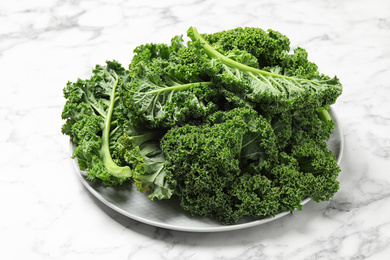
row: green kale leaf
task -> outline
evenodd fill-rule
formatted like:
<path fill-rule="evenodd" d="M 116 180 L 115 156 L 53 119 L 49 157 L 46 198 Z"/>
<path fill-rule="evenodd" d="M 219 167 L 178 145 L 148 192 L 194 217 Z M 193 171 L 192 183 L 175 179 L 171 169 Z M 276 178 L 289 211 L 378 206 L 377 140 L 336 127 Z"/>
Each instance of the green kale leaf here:
<path fill-rule="evenodd" d="M 104 184 L 109 185 L 121 184 L 132 176 L 132 172 L 128 166 L 119 166 L 113 159 L 110 152 L 110 139 L 112 132 L 113 113 L 116 107 L 116 97 L 118 85 L 123 83 L 125 79 L 121 76 L 124 70 L 120 64 L 114 61 L 109 61 L 106 66 L 97 65 L 93 71 L 93 76 L 88 80 L 78 80 L 74 83 L 68 82 L 67 86 L 64 90 L 64 95 L 67 100 L 62 113 L 62 118 L 67 121 L 63 128 L 63 133 L 71 136 L 73 142 L 76 146 L 73 152 L 73 157 L 77 158 L 81 170 L 87 170 L 89 179 L 94 181 L 97 177 L 102 180 Z"/>
<path fill-rule="evenodd" d="M 151 44 L 142 46 L 136 49 L 136 54 L 130 66 L 131 81 L 123 86 L 122 99 L 125 106 L 131 112 L 133 122 L 141 126 L 145 126 L 151 128 L 163 128 L 181 125 L 193 120 L 201 120 L 214 112 L 218 109 L 217 101 L 218 97 L 218 90 L 214 84 L 199 77 L 197 66 L 193 64 L 187 64 L 189 57 L 184 57 L 185 53 L 181 38 L 175 37 L 171 46 L 163 44 Z"/>
<path fill-rule="evenodd" d="M 302 49 L 298 49 L 294 55 L 288 56 L 287 52 L 289 48 L 285 47 L 288 42 L 283 36 L 272 31 L 267 34 L 263 31 L 250 28 L 238 30 L 233 30 L 219 33 L 215 36 L 201 36 L 195 28 L 191 27 L 188 31 L 188 36 L 197 44 L 192 44 L 191 47 L 203 49 L 204 54 L 208 56 L 210 60 L 204 59 L 203 65 L 210 74 L 211 79 L 225 86 L 225 94 L 228 98 L 232 96 L 246 102 L 252 103 L 260 109 L 268 113 L 278 113 L 290 110 L 324 107 L 334 103 L 342 91 L 342 87 L 337 77 L 332 78 L 312 71 L 318 67 L 307 61 L 307 56 Z M 231 57 L 231 51 L 245 53 L 254 57 L 242 60 Z M 309 67 L 306 71 L 302 70 L 303 66 Z M 258 51 L 253 50 L 258 43 Z M 259 63 L 252 65 L 255 59 Z M 232 100 L 236 104 L 241 103 L 236 100 Z M 211 39 L 212 43 L 207 42 L 206 39 Z M 287 66 L 284 72 L 283 65 Z M 268 44 L 273 47 L 267 48 Z M 266 48 L 268 52 L 261 49 Z M 294 74 L 295 70 L 300 72 Z M 253 61 L 248 64 L 248 60 Z M 236 36 L 239 31 L 239 37 Z"/>
<path fill-rule="evenodd" d="M 238 178 L 245 172 L 259 175 L 276 162 L 277 158 L 276 139 L 271 126 L 266 119 L 260 116 L 253 110 L 241 108 L 226 112 L 218 112 L 209 117 L 208 124 L 197 126 L 187 125 L 170 129 L 160 143 L 166 159 L 165 167 L 167 172 L 167 177 L 179 198 L 184 209 L 195 215 L 209 216 L 225 224 L 233 223 L 249 212 L 242 210 L 237 210 L 236 204 L 240 203 L 241 198 L 232 191 Z M 264 214 L 274 214 L 276 211 L 265 211 Z"/>

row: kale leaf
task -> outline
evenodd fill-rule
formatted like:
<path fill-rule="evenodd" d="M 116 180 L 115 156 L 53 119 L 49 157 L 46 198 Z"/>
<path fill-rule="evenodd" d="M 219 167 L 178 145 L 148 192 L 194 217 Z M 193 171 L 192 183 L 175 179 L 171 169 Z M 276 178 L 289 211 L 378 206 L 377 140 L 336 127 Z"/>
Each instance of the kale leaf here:
<path fill-rule="evenodd" d="M 190 46 L 202 49 L 209 59 L 205 59 L 203 65 L 214 79 L 224 85 L 227 93 L 232 92 L 235 98 L 239 97 L 244 102 L 254 103 L 260 109 L 269 113 L 277 113 L 289 110 L 324 107 L 334 103 L 342 91 L 342 87 L 337 77 L 332 78 L 312 71 L 318 68 L 306 59 L 308 55 L 298 55 L 304 51 L 299 48 L 294 55 L 287 55 L 289 48 L 285 47 L 288 41 L 281 35 L 271 30 L 267 35 L 263 30 L 250 28 L 238 30 L 240 37 L 236 37 L 236 30 L 227 31 L 213 36 L 204 37 L 197 32 L 196 28 L 192 27 L 188 30 L 188 36 L 197 43 Z M 231 56 L 231 52 L 244 54 L 253 58 L 238 59 Z M 294 75 L 294 71 L 302 70 L 303 65 L 310 68 L 306 71 L 301 71 Z M 248 64 L 248 60 L 258 60 L 254 65 Z M 214 42 L 208 43 L 204 38 L 211 38 Z M 267 50 L 270 55 L 263 57 L 266 53 L 263 49 Z M 300 66 L 295 65 L 294 61 L 300 61 Z M 283 71 L 282 65 L 286 65 L 286 71 Z M 256 45 L 258 51 L 254 51 Z M 268 45 L 273 45 L 269 49 Z"/>
<path fill-rule="evenodd" d="M 137 127 L 130 121 L 130 114 L 119 98 L 120 87 L 129 82 L 128 72 L 116 61 L 107 61 L 106 66 L 97 65 L 90 79 L 84 80 L 79 79 L 75 83 L 69 82 L 64 90 L 64 95 L 67 100 L 62 113 L 62 118 L 67 120 L 62 129 L 63 133 L 70 136 L 75 146 L 72 157 L 77 159 L 80 169 L 87 171 L 87 178 L 92 181 L 101 180 L 103 185 L 120 185 L 126 182 L 135 181 L 139 191 L 149 192 L 149 198 L 169 198 L 172 194 L 168 186 L 164 184 L 164 176 L 163 165 L 165 161 L 159 148 L 159 141 L 164 131 L 153 131 Z"/>
<path fill-rule="evenodd" d="M 62 113 L 62 118 L 67 120 L 62 129 L 63 133 L 71 136 L 73 142 L 76 146 L 73 152 L 73 157 L 77 158 L 81 170 L 88 170 L 88 177 L 90 180 L 101 179 L 103 183 L 109 185 L 120 184 L 129 179 L 132 175 L 130 168 L 127 166 L 120 166 L 113 160 L 110 150 L 110 139 L 112 135 L 117 129 L 112 129 L 113 118 L 116 107 L 116 101 L 117 87 L 125 80 L 122 76 L 124 69 L 119 63 L 113 61 L 104 66 L 97 65 L 93 71 L 93 76 L 88 80 L 78 80 L 74 83 L 68 82 L 67 86 L 64 90 L 64 95 L 67 100 Z M 117 125 L 118 129 L 122 127 Z"/>

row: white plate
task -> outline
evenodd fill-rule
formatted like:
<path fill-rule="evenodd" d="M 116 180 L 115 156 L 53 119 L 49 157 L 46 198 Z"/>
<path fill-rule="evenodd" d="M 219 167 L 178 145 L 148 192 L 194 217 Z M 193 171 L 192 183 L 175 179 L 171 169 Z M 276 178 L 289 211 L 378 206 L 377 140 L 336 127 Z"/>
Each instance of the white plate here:
<path fill-rule="evenodd" d="M 115 211 L 123 215 L 140 222 L 158 227 L 179 231 L 200 232 L 215 232 L 235 230 L 254 226 L 266 223 L 290 214 L 289 210 L 278 214 L 274 217 L 260 218 L 252 218 L 254 217 L 242 218 L 237 224 L 225 226 L 208 218 L 198 217 L 193 217 L 189 214 L 180 208 L 178 200 L 173 198 L 168 200 L 156 200 L 152 201 L 146 197 L 146 195 L 137 191 L 135 186 L 111 187 L 106 187 L 90 181 L 86 180 L 86 172 L 80 170 L 75 158 L 74 164 L 81 181 L 90 192 L 98 199 Z M 333 109 L 328 112 L 335 123 L 335 128 L 328 143 L 328 147 L 335 155 L 339 164 L 343 151 L 344 142 L 342 133 L 338 119 Z M 302 202 L 303 205 L 310 201 L 309 197 Z M 70 142 L 71 152 L 74 148 L 72 142 Z"/>

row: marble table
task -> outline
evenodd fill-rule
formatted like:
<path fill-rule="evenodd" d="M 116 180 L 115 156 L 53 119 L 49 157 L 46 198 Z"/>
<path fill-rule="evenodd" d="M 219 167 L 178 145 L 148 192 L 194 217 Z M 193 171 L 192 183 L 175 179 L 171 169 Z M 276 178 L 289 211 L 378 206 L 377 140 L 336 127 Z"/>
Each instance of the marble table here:
<path fill-rule="evenodd" d="M 390 0 L 324 1 L 294 0 L 274 1 L 203 0 L 185 1 L 63 0 L 15 0 L 0 2 L 0 206 L 0 255 L 2 259 L 197 259 L 386 259 L 390 254 L 390 21 Z M 168 42 L 173 35 L 184 34 L 190 26 L 196 26 L 200 32 L 209 33 L 232 28 L 250 26 L 278 30 L 289 37 L 293 48 L 300 46 L 308 51 L 310 60 L 316 63 L 324 74 L 339 76 L 344 87 L 343 94 L 334 106 L 344 132 L 345 147 L 341 164 L 340 189 L 329 202 L 308 202 L 303 210 L 260 226 L 228 232 L 206 233 L 179 232 L 146 225 L 119 215 L 94 198 L 77 178 L 69 152 L 68 138 L 60 133 L 62 122 L 60 115 L 65 101 L 61 92 L 66 82 L 88 77 L 93 66 L 114 59 L 126 65 L 130 62 L 134 47 L 149 42 Z"/>

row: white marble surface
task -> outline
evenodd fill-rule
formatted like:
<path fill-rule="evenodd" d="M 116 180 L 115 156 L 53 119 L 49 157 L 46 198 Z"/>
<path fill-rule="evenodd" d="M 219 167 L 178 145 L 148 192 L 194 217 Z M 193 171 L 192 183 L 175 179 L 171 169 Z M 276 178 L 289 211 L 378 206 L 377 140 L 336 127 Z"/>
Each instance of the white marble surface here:
<path fill-rule="evenodd" d="M 227 0 L 223 1 L 183 1 L 65 0 L 1 0 L 0 5 L 0 203 L 0 258 L 8 259 L 215 259 L 387 259 L 390 255 L 390 0 L 350 0 L 312 1 L 308 0 L 262 1 Z M 344 92 L 334 107 L 341 121 L 345 137 L 345 149 L 341 165 L 340 190 L 330 202 L 306 204 L 302 211 L 265 225 L 239 231 L 216 233 L 194 233 L 170 231 L 142 224 L 118 215 L 95 200 L 77 179 L 68 151 L 68 138 L 60 133 L 62 122 L 60 116 L 64 102 L 62 90 L 68 80 L 88 77 L 93 66 L 108 59 L 116 59 L 127 66 L 135 46 L 149 42 L 168 42 L 172 36 L 185 33 L 189 26 L 196 26 L 200 32 L 212 32 L 242 26 L 251 26 L 276 29 L 289 37 L 293 47 L 301 46 L 309 52 L 309 58 L 318 64 L 323 73 L 339 76 L 344 86 Z"/>

